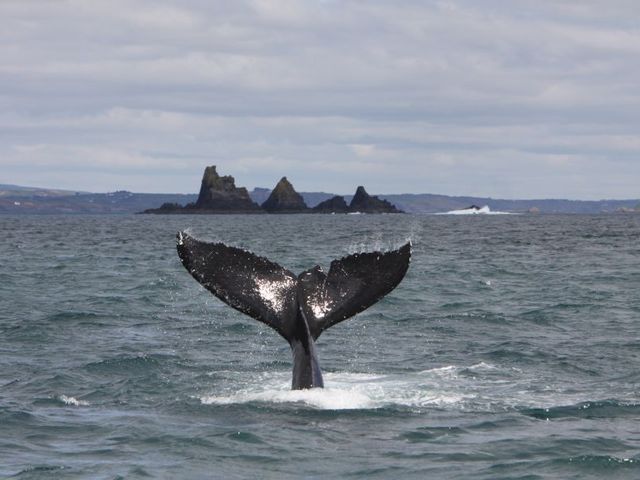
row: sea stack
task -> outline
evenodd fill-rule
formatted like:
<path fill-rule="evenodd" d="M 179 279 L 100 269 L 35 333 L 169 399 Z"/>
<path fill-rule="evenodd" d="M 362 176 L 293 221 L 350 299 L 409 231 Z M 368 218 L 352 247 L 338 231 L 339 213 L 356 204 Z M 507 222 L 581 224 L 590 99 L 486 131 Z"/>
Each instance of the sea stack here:
<path fill-rule="evenodd" d="M 346 213 L 350 210 L 343 196 L 335 196 L 322 202 L 317 205 L 312 209 L 314 213 Z"/>
<path fill-rule="evenodd" d="M 358 186 L 355 194 L 350 204 L 349 208 L 351 212 L 372 213 L 404 213 L 398 209 L 388 201 L 379 199 L 377 196 L 372 196 L 367 193 L 363 186 Z"/>
<path fill-rule="evenodd" d="M 236 187 L 233 176 L 219 176 L 216 170 L 216 166 L 207 166 L 202 179 L 199 196 L 195 204 L 191 204 L 186 208 L 197 210 L 220 211 L 228 212 L 259 211 L 260 207 L 252 201 L 246 188 L 244 187 Z"/>
<path fill-rule="evenodd" d="M 283 177 L 277 184 L 266 201 L 262 205 L 263 209 L 270 213 L 299 213 L 308 212 L 309 210 L 302 196 L 296 192 L 292 184 L 288 181 L 286 177 Z"/>

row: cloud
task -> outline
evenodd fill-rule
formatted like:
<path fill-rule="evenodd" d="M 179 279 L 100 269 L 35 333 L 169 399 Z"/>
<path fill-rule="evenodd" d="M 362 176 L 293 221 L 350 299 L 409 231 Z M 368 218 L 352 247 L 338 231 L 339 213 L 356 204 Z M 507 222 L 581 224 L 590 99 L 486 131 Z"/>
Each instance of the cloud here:
<path fill-rule="evenodd" d="M 196 191 L 204 165 L 218 164 L 220 172 L 234 175 L 241 186 L 271 186 L 284 174 L 300 189 L 350 193 L 358 183 L 377 193 L 426 192 L 504 196 L 607 197 L 637 197 L 639 144 L 636 125 L 640 124 L 640 65 L 636 60 L 640 46 L 640 34 L 634 20 L 640 12 L 636 2 L 620 0 L 603 9 L 600 2 L 541 1 L 501 2 L 402 0 L 398 2 L 259 0 L 230 2 L 119 0 L 111 2 L 1 1 L 0 59 L 0 163 L 5 183 L 46 184 L 56 170 L 74 171 L 72 188 L 110 190 L 126 187 L 138 191 Z M 97 168 L 103 173 L 101 185 L 91 172 Z"/>

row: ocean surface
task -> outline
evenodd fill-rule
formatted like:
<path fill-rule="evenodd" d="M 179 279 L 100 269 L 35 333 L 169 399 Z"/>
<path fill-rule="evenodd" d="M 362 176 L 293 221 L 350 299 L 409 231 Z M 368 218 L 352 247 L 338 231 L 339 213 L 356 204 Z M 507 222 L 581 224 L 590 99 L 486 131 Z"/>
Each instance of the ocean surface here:
<path fill-rule="evenodd" d="M 131 216 L 0 216 L 0 477 L 48 478 L 340 478 L 563 479 L 640 478 L 640 215 L 580 216 L 257 215 L 253 216 Z M 324 332 L 317 343 L 327 388 L 291 392 L 291 359 L 288 345 L 274 331 L 224 305 L 193 280 L 180 264 L 175 247 L 175 233 L 183 228 L 199 238 L 245 247 L 298 273 L 317 264 L 327 267 L 331 260 L 354 252 L 393 249 L 410 239 L 413 244 L 412 264 L 400 286 L 372 308 Z"/>

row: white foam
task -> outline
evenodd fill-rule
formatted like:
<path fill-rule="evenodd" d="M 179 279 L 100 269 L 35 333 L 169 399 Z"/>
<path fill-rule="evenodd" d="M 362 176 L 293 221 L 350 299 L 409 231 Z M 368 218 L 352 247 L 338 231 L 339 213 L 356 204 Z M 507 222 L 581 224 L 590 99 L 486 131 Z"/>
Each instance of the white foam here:
<path fill-rule="evenodd" d="M 448 212 L 437 213 L 437 215 L 476 215 L 480 214 L 485 215 L 508 215 L 513 214 L 509 212 L 495 211 L 491 211 L 489 207 L 485 205 L 481 208 L 468 208 L 457 210 L 448 211 Z"/>
<path fill-rule="evenodd" d="M 302 403 L 315 408 L 331 410 L 356 409 L 374 408 L 374 402 L 367 396 L 357 392 L 333 388 L 324 389 L 294 390 L 281 389 L 283 390 L 243 391 L 227 396 L 205 396 L 200 399 L 203 404 L 216 404 L 220 405 L 257 402 L 264 403 Z"/>
<path fill-rule="evenodd" d="M 58 397 L 60 401 L 61 401 L 67 405 L 78 406 L 88 406 L 89 402 L 83 400 L 79 400 L 74 397 L 69 397 L 65 395 L 62 395 Z"/>
<path fill-rule="evenodd" d="M 447 365 L 417 372 L 405 372 L 394 374 L 374 374 L 339 372 L 326 373 L 324 377 L 326 389 L 290 390 L 290 373 L 286 371 L 265 373 L 259 375 L 229 371 L 225 375 L 225 390 L 196 397 L 204 405 L 240 405 L 249 403 L 263 405 L 280 405 L 325 410 L 340 410 L 398 408 L 419 412 L 436 408 L 449 410 L 494 412 L 518 408 L 548 408 L 561 405 L 574 405 L 594 398 L 590 393 L 590 397 L 552 385 L 539 389 L 540 380 L 536 371 L 528 371 L 481 362 L 473 365 Z M 636 396 L 630 400 L 637 403 Z"/>
<path fill-rule="evenodd" d="M 391 406 L 420 407 L 458 404 L 475 396 L 432 384 L 424 374 L 436 377 L 441 373 L 449 371 L 453 372 L 456 367 L 447 367 L 433 371 L 427 371 L 411 375 L 376 375 L 356 373 L 327 373 L 324 378 L 327 389 L 291 390 L 287 374 L 271 378 L 263 377 L 259 383 L 255 382 L 236 392 L 203 396 L 199 398 L 204 405 L 222 405 L 252 403 L 286 403 L 301 404 L 313 408 L 331 410 L 362 409 L 373 409 Z"/>

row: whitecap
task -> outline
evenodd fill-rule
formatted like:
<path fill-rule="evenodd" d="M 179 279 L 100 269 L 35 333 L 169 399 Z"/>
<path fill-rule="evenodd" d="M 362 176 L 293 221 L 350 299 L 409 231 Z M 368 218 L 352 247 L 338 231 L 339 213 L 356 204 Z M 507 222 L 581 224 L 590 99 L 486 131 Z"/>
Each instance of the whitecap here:
<path fill-rule="evenodd" d="M 437 215 L 492 215 L 509 215 L 513 213 L 509 212 L 497 211 L 492 211 L 488 205 L 478 208 L 473 207 L 445 212 L 437 213 Z"/>
<path fill-rule="evenodd" d="M 79 400 L 74 397 L 70 396 L 62 395 L 58 397 L 60 401 L 61 401 L 67 405 L 78 406 L 88 406 L 89 402 L 83 400 Z"/>

